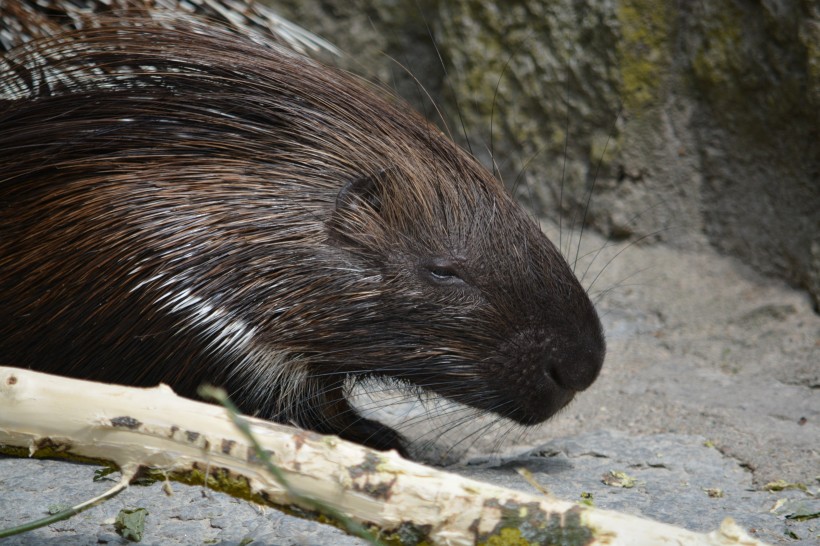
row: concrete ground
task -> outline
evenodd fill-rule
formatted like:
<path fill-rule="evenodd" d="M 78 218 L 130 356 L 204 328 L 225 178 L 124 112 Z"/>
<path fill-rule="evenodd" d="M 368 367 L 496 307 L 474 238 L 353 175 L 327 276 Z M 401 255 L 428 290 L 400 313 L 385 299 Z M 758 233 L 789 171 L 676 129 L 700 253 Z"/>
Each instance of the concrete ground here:
<path fill-rule="evenodd" d="M 476 478 L 536 492 L 514 469 L 525 466 L 555 496 L 573 501 L 589 495 L 596 506 L 615 509 L 703 531 L 714 529 L 728 515 L 769 544 L 817 545 L 820 534 L 820 332 L 820 320 L 806 296 L 775 281 L 758 276 L 738 262 L 712 253 L 690 253 L 663 247 L 610 245 L 586 233 L 582 253 L 595 249 L 595 261 L 584 276 L 585 287 L 608 264 L 593 286 L 608 336 L 609 354 L 599 381 L 555 419 L 528 432 L 498 424 L 492 434 L 481 428 L 457 430 L 431 447 L 424 433 L 436 428 L 428 422 L 404 429 L 423 456 L 435 464 L 457 453 L 463 460 L 449 470 Z M 149 513 L 144 544 L 236 544 L 247 538 L 254 544 L 361 544 L 335 529 L 300 520 L 199 488 L 174 484 L 174 496 L 166 496 L 159 485 L 131 488 L 111 501 L 70 520 L 1 542 L 5 544 L 125 544 L 113 531 L 113 517 L 121 507 L 146 507 Z M 0 458 L 0 528 L 42 516 L 49 505 L 81 502 L 111 485 L 92 481 L 93 468 L 69 463 Z M 630 489 L 603 484 L 602 475 L 620 470 L 636 480 Z M 390 403 L 386 419 L 404 419 L 404 405 Z M 770 483 L 780 480 L 804 489 L 772 490 Z M 583 261 L 576 270 L 582 275 L 588 265 Z"/>

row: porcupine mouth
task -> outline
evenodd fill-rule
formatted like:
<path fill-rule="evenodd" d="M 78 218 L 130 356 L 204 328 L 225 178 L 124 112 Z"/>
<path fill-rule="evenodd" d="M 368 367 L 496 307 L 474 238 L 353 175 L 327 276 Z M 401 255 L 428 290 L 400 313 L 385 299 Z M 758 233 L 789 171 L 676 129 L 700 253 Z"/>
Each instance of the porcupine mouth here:
<path fill-rule="evenodd" d="M 561 387 L 554 378 L 548 377 L 541 382 L 538 395 L 532 396 L 528 399 L 516 398 L 514 404 L 507 404 L 498 401 L 499 414 L 524 426 L 534 426 L 545 422 L 569 405 L 574 399 L 577 392 L 571 389 Z M 515 393 L 502 393 L 497 396 L 502 400 L 509 401 L 515 397 Z"/>
<path fill-rule="evenodd" d="M 440 464 L 449 464 L 458 462 L 467 450 L 473 447 L 481 452 L 496 452 L 508 429 L 518 424 L 499 416 L 450 399 L 426 389 L 408 384 L 387 376 L 380 376 L 365 379 L 349 380 L 345 388 L 347 401 L 363 417 L 377 421 L 399 432 L 407 442 L 406 447 L 413 456 Z"/>
<path fill-rule="evenodd" d="M 531 426 L 542 422 L 525 418 L 516 420 L 513 416 L 453 400 L 435 392 L 405 383 L 393 378 L 380 376 L 366 379 L 350 379 L 346 385 L 345 391 L 348 402 L 363 417 L 377 421 L 399 432 L 407 441 L 407 448 L 414 456 L 427 460 L 434 460 L 439 464 L 457 463 L 469 451 L 480 453 L 496 453 L 513 448 L 516 442 L 510 442 L 508 437 L 524 437 Z M 565 407 L 574 396 L 574 391 L 569 397 L 564 399 L 551 415 Z"/>

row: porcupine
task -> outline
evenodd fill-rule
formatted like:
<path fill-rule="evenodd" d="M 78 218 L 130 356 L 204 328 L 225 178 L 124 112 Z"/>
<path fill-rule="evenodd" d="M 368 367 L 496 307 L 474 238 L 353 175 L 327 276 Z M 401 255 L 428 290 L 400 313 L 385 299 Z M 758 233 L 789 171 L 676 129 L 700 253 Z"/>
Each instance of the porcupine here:
<path fill-rule="evenodd" d="M 74 24 L 79 30 L 56 30 L 4 53 L 0 72 L 0 357 L 3 362 L 64 375 L 135 385 L 169 384 L 180 394 L 193 397 L 204 381 L 224 386 L 244 412 L 340 436 L 375 448 L 404 450 L 403 439 L 395 430 L 359 415 L 345 397 L 351 381 L 384 377 L 529 426 L 547 420 L 595 380 L 604 361 L 605 341 L 595 308 L 567 263 L 531 217 L 505 192 L 503 185 L 467 153 L 386 91 L 276 44 L 187 16 L 129 12 L 117 19 L 95 14 L 92 24 Z"/>

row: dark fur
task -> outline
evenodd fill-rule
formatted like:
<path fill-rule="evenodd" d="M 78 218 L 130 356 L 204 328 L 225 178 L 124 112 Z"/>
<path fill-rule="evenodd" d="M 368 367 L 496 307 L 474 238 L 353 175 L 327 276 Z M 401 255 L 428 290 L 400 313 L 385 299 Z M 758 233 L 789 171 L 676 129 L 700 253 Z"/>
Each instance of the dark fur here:
<path fill-rule="evenodd" d="M 275 46 L 263 48 L 213 27 L 166 21 L 165 25 L 113 23 L 62 39 L 36 41 L 6 55 L 0 83 L 7 100 L 0 101 L 0 359 L 3 363 L 91 379 L 139 385 L 167 384 L 190 397 L 203 382 L 225 385 L 243 411 L 348 438 L 378 448 L 401 448 L 401 436 L 385 426 L 359 417 L 344 399 L 344 379 L 384 375 L 528 425 L 546 420 L 595 380 L 604 358 L 604 340 L 596 311 L 567 264 L 531 218 L 505 192 L 503 186 L 472 158 L 402 104 L 350 76 Z"/>

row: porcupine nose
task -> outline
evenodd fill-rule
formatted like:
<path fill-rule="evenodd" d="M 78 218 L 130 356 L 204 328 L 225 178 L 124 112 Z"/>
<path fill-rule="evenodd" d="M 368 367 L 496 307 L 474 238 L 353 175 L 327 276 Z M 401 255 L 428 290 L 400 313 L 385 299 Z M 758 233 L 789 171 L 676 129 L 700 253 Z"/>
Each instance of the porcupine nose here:
<path fill-rule="evenodd" d="M 544 422 L 570 403 L 578 392 L 587 389 L 596 379 L 602 367 L 605 355 L 605 340 L 600 322 L 592 304 L 585 298 L 570 299 L 570 305 L 561 305 L 561 301 L 552 300 L 549 308 L 561 311 L 531 321 L 532 326 L 507 335 L 498 352 L 499 358 L 488 369 L 488 396 L 477 401 L 473 398 L 467 403 L 478 408 L 492 411 L 526 426 L 535 425 Z"/>
<path fill-rule="evenodd" d="M 558 357 L 548 358 L 549 373 L 559 386 L 565 389 L 577 392 L 587 389 L 597 378 L 602 367 L 606 351 L 606 345 L 602 326 L 595 310 L 590 306 L 586 317 L 582 322 L 582 328 L 559 345 L 563 349 Z"/>

